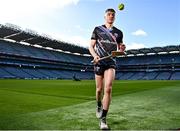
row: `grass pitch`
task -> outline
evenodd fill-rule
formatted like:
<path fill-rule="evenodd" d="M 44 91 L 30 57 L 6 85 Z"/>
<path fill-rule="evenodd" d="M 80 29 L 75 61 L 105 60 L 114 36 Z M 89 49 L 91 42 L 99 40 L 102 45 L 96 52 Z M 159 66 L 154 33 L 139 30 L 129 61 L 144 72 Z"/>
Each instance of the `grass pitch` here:
<path fill-rule="evenodd" d="M 99 121 L 95 116 L 95 109 L 96 105 L 95 98 L 95 81 L 85 81 L 77 82 L 69 80 L 0 80 L 0 129 L 8 129 L 45 130 L 95 130 L 99 129 L 98 125 Z M 113 87 L 113 96 L 107 120 L 112 130 L 127 130 L 133 129 L 137 130 L 150 129 L 180 129 L 180 81 L 115 81 Z"/>

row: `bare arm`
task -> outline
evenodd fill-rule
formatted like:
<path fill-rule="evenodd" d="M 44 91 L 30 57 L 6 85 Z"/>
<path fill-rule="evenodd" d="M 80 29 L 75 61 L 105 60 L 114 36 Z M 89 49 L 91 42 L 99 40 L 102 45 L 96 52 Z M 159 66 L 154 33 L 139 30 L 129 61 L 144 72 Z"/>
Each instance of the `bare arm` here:
<path fill-rule="evenodd" d="M 96 53 L 94 49 L 95 48 L 96 40 L 91 40 L 89 48 L 89 51 L 92 56 L 94 59 L 93 61 L 96 63 L 98 63 L 98 62 L 100 58 Z"/>
<path fill-rule="evenodd" d="M 91 40 L 90 44 L 89 49 L 90 54 L 94 57 L 97 56 L 97 55 L 94 49 L 95 48 L 96 40 Z"/>

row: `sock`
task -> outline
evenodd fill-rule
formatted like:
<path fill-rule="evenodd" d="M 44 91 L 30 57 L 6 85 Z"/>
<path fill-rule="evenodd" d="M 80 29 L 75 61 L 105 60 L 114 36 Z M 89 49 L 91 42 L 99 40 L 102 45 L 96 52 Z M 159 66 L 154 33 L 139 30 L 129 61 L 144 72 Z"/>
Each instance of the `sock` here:
<path fill-rule="evenodd" d="M 102 114 L 102 118 L 106 117 L 108 110 L 104 110 L 103 108 Z"/>
<path fill-rule="evenodd" d="M 97 104 L 98 107 L 101 107 L 102 105 L 101 101 L 98 101 Z"/>

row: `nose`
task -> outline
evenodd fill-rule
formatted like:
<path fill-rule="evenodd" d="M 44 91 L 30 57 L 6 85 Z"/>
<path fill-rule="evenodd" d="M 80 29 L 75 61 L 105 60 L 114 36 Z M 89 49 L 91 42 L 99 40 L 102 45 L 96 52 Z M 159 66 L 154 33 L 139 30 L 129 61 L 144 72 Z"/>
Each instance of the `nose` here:
<path fill-rule="evenodd" d="M 114 15 L 110 15 L 111 18 L 114 18 Z"/>

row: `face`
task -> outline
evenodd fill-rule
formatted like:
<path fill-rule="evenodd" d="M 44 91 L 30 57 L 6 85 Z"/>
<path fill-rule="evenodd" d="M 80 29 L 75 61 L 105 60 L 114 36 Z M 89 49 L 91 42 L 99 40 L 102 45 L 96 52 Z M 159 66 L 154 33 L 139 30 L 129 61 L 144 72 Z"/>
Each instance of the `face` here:
<path fill-rule="evenodd" d="M 108 12 L 106 13 L 105 14 L 105 19 L 108 24 L 113 24 L 113 23 L 115 19 L 115 13 L 113 12 Z"/>

